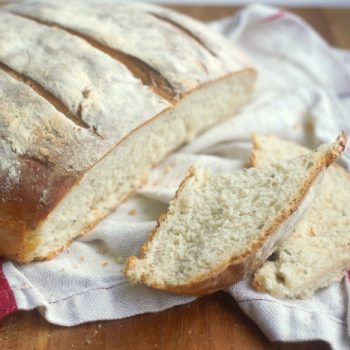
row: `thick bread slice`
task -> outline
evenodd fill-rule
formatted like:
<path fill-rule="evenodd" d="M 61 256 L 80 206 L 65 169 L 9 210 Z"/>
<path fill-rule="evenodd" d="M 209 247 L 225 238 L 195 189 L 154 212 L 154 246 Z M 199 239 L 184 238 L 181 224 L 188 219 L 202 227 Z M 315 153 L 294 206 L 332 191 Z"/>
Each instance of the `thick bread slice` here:
<path fill-rule="evenodd" d="M 153 6 L 105 1 L 72 1 L 38 1 L 10 5 L 0 11 L 0 256 L 22 262 L 53 257 L 69 245 L 74 238 L 85 233 L 114 209 L 146 181 L 149 170 L 168 154 L 208 128 L 232 116 L 249 99 L 255 80 L 255 71 L 231 43 L 196 21 Z"/>
<path fill-rule="evenodd" d="M 337 165 L 332 165 L 328 169 L 323 183 L 312 204 L 303 217 L 290 237 L 280 246 L 271 259 L 255 272 L 253 284 L 256 289 L 267 292 L 276 297 L 303 298 L 309 297 L 317 290 L 341 279 L 350 267 L 350 209 L 348 204 L 350 200 L 350 176 L 344 169 Z M 264 166 L 269 163 L 299 155 L 309 153 L 308 149 L 290 142 L 284 141 L 272 136 L 254 135 L 253 142 L 252 162 L 254 166 Z"/>
<path fill-rule="evenodd" d="M 231 175 L 213 175 L 202 170 L 192 169 L 180 187 L 167 212 L 160 220 L 158 226 L 143 247 L 141 259 L 130 257 L 127 262 L 125 271 L 131 282 L 139 282 L 155 288 L 183 294 L 198 295 L 212 293 L 240 280 L 260 266 L 275 249 L 282 238 L 286 238 L 293 229 L 298 217 L 307 206 L 312 194 L 311 187 L 318 182 L 319 176 L 339 155 L 345 147 L 345 137 L 341 135 L 334 144 L 321 146 L 317 150 L 306 155 L 291 160 L 278 162 L 259 168 L 244 169 Z"/>

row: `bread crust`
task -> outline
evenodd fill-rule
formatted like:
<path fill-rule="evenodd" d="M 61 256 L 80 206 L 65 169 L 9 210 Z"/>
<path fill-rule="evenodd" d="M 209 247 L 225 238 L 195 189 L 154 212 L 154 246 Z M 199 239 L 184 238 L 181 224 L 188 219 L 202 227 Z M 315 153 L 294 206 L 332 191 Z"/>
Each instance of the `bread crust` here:
<path fill-rule="evenodd" d="M 269 239 L 272 239 L 277 230 L 298 208 L 303 201 L 311 186 L 315 181 L 321 172 L 331 164 L 344 151 L 346 144 L 346 136 L 344 132 L 338 137 L 331 151 L 326 153 L 315 167 L 309 177 L 305 180 L 304 184 L 288 209 L 279 215 L 271 225 L 263 231 L 259 238 L 248 247 L 244 253 L 238 256 L 224 262 L 207 273 L 198 276 L 187 283 L 182 285 L 170 285 L 150 282 L 144 274 L 139 281 L 153 288 L 179 294 L 192 295 L 197 296 L 210 294 L 227 287 L 241 280 L 262 265 L 265 260 L 271 255 L 276 247 L 276 241 L 270 251 L 263 252 L 264 246 Z M 150 236 L 141 249 L 141 259 L 145 257 L 149 246 L 156 235 L 162 222 L 166 219 L 169 214 L 169 210 L 161 216 L 156 227 L 152 232 Z M 195 172 L 193 168 L 190 168 L 189 172 L 181 184 L 172 201 L 174 205 L 177 201 L 179 196 L 190 179 L 194 176 Z M 129 257 L 125 266 L 125 275 L 133 267 L 138 259 L 135 257 Z M 259 257 L 258 252 L 262 253 Z"/>
<path fill-rule="evenodd" d="M 23 182 L 12 188 L 1 196 L 6 200 L 1 201 L 0 208 L 0 249 L 0 256 L 18 261 L 26 261 L 29 253 L 36 248 L 39 242 L 37 238 L 32 234 L 51 211 L 63 198 L 74 185 L 79 178 L 79 174 L 69 174 L 61 169 L 52 169 L 49 164 L 44 164 L 31 159 L 21 159 L 21 171 L 34 181 Z M 44 203 L 42 199 L 42 189 L 48 189 L 47 195 Z M 6 179 L 0 178 L 0 186 Z"/>

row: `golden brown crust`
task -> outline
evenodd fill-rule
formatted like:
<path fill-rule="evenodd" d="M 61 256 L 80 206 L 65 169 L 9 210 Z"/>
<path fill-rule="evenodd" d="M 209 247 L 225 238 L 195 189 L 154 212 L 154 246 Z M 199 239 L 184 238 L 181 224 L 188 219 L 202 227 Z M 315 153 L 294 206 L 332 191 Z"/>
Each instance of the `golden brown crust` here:
<path fill-rule="evenodd" d="M 260 237 L 248 247 L 244 253 L 217 266 L 207 273 L 200 275 L 183 285 L 171 285 L 149 282 L 145 276 L 141 276 L 141 282 L 153 288 L 179 294 L 194 295 L 204 295 L 212 293 L 225 288 L 241 280 L 248 274 L 259 268 L 272 252 L 268 254 L 256 258 L 256 254 L 273 235 L 280 226 L 283 223 L 296 211 L 304 199 L 310 187 L 315 181 L 323 169 L 327 167 L 334 162 L 337 157 L 342 153 L 345 148 L 346 142 L 346 136 L 343 132 L 337 139 L 332 149 L 321 158 L 318 164 L 314 167 L 313 171 L 307 179 L 287 210 L 279 215 L 271 225 L 263 231 Z M 157 233 L 161 222 L 165 220 L 169 211 L 167 211 L 160 219 L 156 228 L 151 235 L 142 248 L 142 257 L 144 257 L 151 242 Z M 192 167 L 181 184 L 172 202 L 174 204 L 187 183 L 195 173 Z M 125 272 L 132 267 L 138 259 L 135 257 L 130 257 L 126 262 Z"/>
<path fill-rule="evenodd" d="M 75 173 L 69 174 L 61 169 L 57 168 L 52 168 L 50 164 L 45 164 L 30 158 L 26 158 L 22 157 L 20 164 L 22 173 L 27 175 L 25 180 L 1 194 L 3 199 L 0 204 L 0 221 L 1 225 L 0 234 L 0 256 L 12 259 L 18 261 L 25 261 L 28 254 L 37 246 L 38 241 L 32 234 L 36 229 L 41 221 L 46 217 L 55 206 L 65 195 L 79 178 L 81 174 Z M 0 177 L 0 184 L 7 180 Z M 43 190 L 45 190 L 45 202 L 43 199 Z"/>

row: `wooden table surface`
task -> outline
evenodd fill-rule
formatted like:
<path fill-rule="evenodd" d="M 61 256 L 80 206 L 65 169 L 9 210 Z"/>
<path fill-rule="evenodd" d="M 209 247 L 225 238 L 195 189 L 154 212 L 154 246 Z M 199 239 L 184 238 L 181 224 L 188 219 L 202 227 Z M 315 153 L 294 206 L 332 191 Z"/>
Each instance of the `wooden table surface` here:
<path fill-rule="evenodd" d="M 276 349 L 328 349 L 327 345 L 321 342 L 305 343 L 270 343 L 253 322 L 245 316 L 230 296 L 223 293 L 218 293 L 214 295 L 200 298 L 193 303 L 154 314 L 148 314 L 136 316 L 120 320 L 91 323 L 75 327 L 65 328 L 49 324 L 41 317 L 37 311 L 25 312 L 19 312 L 8 317 L 0 322 L 0 350 L 6 350 L 101 349 L 135 350 L 139 349 L 210 350 L 235 349 L 239 350 Z M 350 9 L 297 9 L 292 10 L 306 20 L 332 45 L 344 48 L 350 48 Z M 231 15 L 239 9 L 232 7 L 219 7 L 171 6 L 200 20 L 208 21 Z"/>

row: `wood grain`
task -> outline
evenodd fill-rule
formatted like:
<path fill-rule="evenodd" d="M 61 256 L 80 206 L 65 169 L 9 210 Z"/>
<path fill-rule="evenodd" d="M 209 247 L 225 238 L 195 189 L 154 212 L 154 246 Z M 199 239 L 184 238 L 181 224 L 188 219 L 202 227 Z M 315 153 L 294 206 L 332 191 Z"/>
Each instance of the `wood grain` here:
<path fill-rule="evenodd" d="M 171 350 L 220 350 L 233 349 L 242 350 L 277 349 L 281 350 L 298 349 L 302 350 L 313 349 L 323 350 L 329 348 L 327 344 L 321 342 L 303 343 L 270 343 L 254 323 L 249 319 L 244 314 L 230 296 L 224 293 L 218 293 L 211 296 L 203 297 L 188 305 L 179 306 L 156 314 L 146 314 L 119 320 L 100 322 L 95 322 L 71 328 L 67 328 L 51 325 L 42 318 L 38 311 L 19 312 L 8 317 L 0 322 L 0 350 L 17 350 L 96 349 L 107 350 L 111 349 L 132 350 L 162 349 Z M 290 9 L 301 16 L 313 26 L 330 44 L 344 48 L 350 48 L 350 10 L 338 9 L 295 9 Z M 233 7 L 221 7 L 171 6 L 179 11 L 205 21 L 221 18 L 235 13 L 238 9 Z"/>
<path fill-rule="evenodd" d="M 108 350 L 112 349 L 131 350 L 163 349 L 176 350 L 220 350 L 225 349 L 250 350 L 274 349 L 287 350 L 295 349 L 306 350 L 316 345 L 318 350 L 329 349 L 324 343 L 310 343 L 296 344 L 270 343 L 252 321 L 245 316 L 230 296 L 224 293 L 218 293 L 211 296 L 200 298 L 191 304 L 179 306 L 156 314 L 146 314 L 115 321 L 95 322 L 71 328 L 65 328 L 49 324 L 41 317 L 37 311 L 27 312 L 20 312 L 10 316 L 0 323 L 0 349 L 19 350 L 76 349 L 95 349 Z"/>

